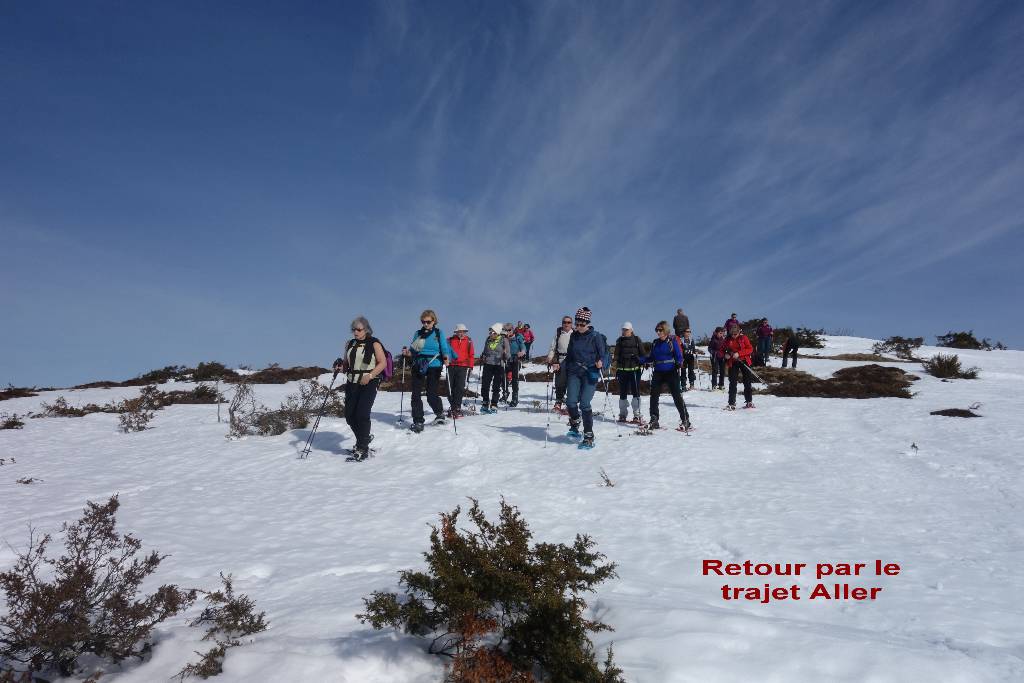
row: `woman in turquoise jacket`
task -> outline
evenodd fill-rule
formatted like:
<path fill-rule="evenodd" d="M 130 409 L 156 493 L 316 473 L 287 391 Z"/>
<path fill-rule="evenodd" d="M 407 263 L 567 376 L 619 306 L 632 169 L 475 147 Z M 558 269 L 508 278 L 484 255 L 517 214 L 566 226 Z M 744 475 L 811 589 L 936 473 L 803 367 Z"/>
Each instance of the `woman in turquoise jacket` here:
<path fill-rule="evenodd" d="M 423 432 L 425 422 L 422 398 L 423 387 L 426 386 L 427 402 L 435 415 L 432 425 L 445 424 L 444 409 L 438 390 L 443 367 L 448 365 L 450 360 L 457 360 L 457 356 L 453 351 L 445 336 L 437 326 L 437 315 L 433 310 L 427 309 L 420 316 L 421 328 L 415 333 L 412 341 L 404 353 L 411 358 L 412 376 L 412 394 L 411 403 L 413 423 L 410 429 L 416 433 Z"/>

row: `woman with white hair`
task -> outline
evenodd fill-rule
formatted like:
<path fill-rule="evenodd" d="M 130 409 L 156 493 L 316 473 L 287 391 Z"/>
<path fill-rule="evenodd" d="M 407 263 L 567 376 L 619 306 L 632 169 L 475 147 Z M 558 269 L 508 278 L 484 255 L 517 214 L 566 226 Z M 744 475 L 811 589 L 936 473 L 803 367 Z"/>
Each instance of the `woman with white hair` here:
<path fill-rule="evenodd" d="M 504 368 L 510 357 L 510 348 L 508 338 L 502 334 L 503 328 L 502 323 L 495 323 L 489 330 L 488 338 L 484 343 L 481 353 L 482 374 L 480 392 L 482 404 L 481 412 L 487 414 L 497 412 L 497 405 L 499 398 L 499 394 L 504 378 Z"/>
<path fill-rule="evenodd" d="M 352 451 L 351 460 L 364 461 L 369 454 L 369 444 L 372 439 L 370 415 L 377 393 L 381 377 L 387 366 L 387 362 L 384 349 L 380 341 L 373 337 L 372 328 L 365 317 L 359 315 L 351 323 L 350 327 L 353 337 L 347 344 L 344 357 L 335 361 L 335 372 L 345 372 L 346 377 L 345 392 L 345 418 L 356 438 L 356 444 Z"/>

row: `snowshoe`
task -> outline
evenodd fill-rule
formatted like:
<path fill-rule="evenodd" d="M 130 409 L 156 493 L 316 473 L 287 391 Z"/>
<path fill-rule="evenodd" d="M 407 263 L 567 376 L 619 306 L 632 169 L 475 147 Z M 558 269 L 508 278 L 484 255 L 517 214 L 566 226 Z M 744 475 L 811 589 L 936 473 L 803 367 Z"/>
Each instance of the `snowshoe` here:
<path fill-rule="evenodd" d="M 573 422 L 571 421 L 569 425 L 569 429 L 566 435 L 570 438 L 574 439 L 581 438 L 581 434 L 579 430 L 580 421 Z"/>
<path fill-rule="evenodd" d="M 361 462 L 366 460 L 372 453 L 371 449 L 367 448 L 361 448 L 358 447 L 351 449 L 350 454 L 346 459 L 347 462 Z"/>
<path fill-rule="evenodd" d="M 431 423 L 432 426 L 441 425 L 446 424 L 446 418 L 442 415 L 436 417 Z"/>
<path fill-rule="evenodd" d="M 730 404 L 726 406 L 723 410 L 730 411 L 735 411 L 737 406 Z"/>
<path fill-rule="evenodd" d="M 584 450 L 589 450 L 594 448 L 595 443 L 594 434 L 591 432 L 586 432 L 583 436 L 582 440 L 578 446 L 579 449 Z"/>
<path fill-rule="evenodd" d="M 424 429 L 424 423 L 414 423 L 410 426 L 410 430 L 414 433 L 421 433 Z"/>
<path fill-rule="evenodd" d="M 753 403 L 751 402 L 747 402 L 744 407 L 744 409 L 754 409 L 755 407 Z"/>
<path fill-rule="evenodd" d="M 691 423 L 689 420 L 685 420 L 677 427 L 677 431 L 683 432 L 688 434 L 693 428 Z"/>
<path fill-rule="evenodd" d="M 623 424 L 627 423 L 627 416 L 625 415 L 619 415 L 618 419 L 617 420 L 618 423 L 623 423 Z"/>
<path fill-rule="evenodd" d="M 641 436 L 646 436 L 653 435 L 654 431 L 651 431 L 649 424 L 641 423 L 633 434 Z"/>
<path fill-rule="evenodd" d="M 634 416 L 630 422 L 632 424 L 640 425 L 644 424 L 643 419 L 639 416 Z"/>

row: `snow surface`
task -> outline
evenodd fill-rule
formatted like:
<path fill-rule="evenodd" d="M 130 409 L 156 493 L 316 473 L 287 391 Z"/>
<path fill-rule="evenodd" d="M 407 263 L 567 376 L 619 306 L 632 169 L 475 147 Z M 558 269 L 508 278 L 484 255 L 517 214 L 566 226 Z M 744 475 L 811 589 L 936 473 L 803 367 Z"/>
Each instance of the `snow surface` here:
<path fill-rule="evenodd" d="M 145 433 L 119 434 L 116 415 L 27 420 L 24 430 L 0 432 L 0 538 L 22 550 L 29 524 L 48 532 L 77 517 L 86 502 L 120 494 L 119 526 L 143 539 L 145 548 L 170 553 L 153 582 L 214 588 L 220 571 L 234 573 L 237 590 L 253 598 L 272 626 L 252 643 L 230 651 L 220 681 L 439 681 L 444 665 L 415 638 L 374 630 L 354 618 L 373 589 L 396 589 L 398 570 L 420 566 L 435 515 L 476 496 L 492 515 L 502 496 L 520 508 L 538 540 L 569 543 L 577 532 L 589 533 L 618 568 L 619 578 L 602 585 L 590 600 L 594 613 L 616 629 L 595 637 L 599 649 L 611 642 L 630 681 L 1024 681 L 1024 560 L 1021 393 L 1024 352 L 957 352 L 965 364 L 982 368 L 979 380 L 941 382 L 908 363 L 894 364 L 920 374 L 913 399 L 848 400 L 757 396 L 757 411 L 724 412 L 725 395 L 700 391 L 685 394 L 697 431 L 689 437 L 670 430 L 639 438 L 602 417 L 596 422 L 597 449 L 582 453 L 564 437 L 565 423 L 528 410 L 533 400 L 544 401 L 545 384 L 524 384 L 519 409 L 478 416 L 416 435 L 394 427 L 400 394 L 381 393 L 373 411 L 378 457 L 358 465 L 343 460 L 354 439 L 342 419 L 324 418 L 309 460 L 296 459 L 309 430 L 229 442 L 212 406 L 172 406 L 158 413 Z M 703 577 L 704 560 L 779 562 L 893 562 L 903 567 L 899 576 L 854 578 L 850 584 L 883 587 L 876 601 L 724 601 L 720 586 L 799 585 L 805 596 L 817 582 L 814 577 Z M 183 617 L 162 624 L 152 660 L 128 664 L 103 679 L 122 683 L 168 680 L 204 646 Z M 0 411 L 23 413 L 63 393 L 73 405 L 137 396 L 138 388 L 52 392 L 0 402 Z M 869 352 L 872 340 L 832 336 L 819 354 Z M 857 363 L 801 357 L 799 368 L 823 377 Z M 298 387 L 294 384 L 256 386 L 259 401 L 273 406 Z M 929 411 L 977 403 L 982 420 L 930 416 Z M 662 423 L 675 424 L 671 401 L 662 397 Z M 0 548 L 0 568 L 12 565 L 15 554 Z M 14 483 L 23 476 L 43 479 L 32 486 Z M 605 416 L 612 417 L 618 401 L 612 396 Z M 605 396 L 597 394 L 594 408 L 604 410 Z M 616 485 L 602 486 L 600 468 Z"/>

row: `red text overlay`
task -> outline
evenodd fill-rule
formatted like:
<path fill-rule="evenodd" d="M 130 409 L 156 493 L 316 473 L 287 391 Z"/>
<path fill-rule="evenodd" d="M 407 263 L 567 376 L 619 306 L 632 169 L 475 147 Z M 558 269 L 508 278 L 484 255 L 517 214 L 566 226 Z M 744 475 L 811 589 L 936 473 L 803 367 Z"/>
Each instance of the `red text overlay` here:
<path fill-rule="evenodd" d="M 741 563 L 731 563 L 715 559 L 706 559 L 701 562 L 703 576 L 722 577 L 813 577 L 817 584 L 801 586 L 794 583 L 783 585 L 768 583 L 757 586 L 742 586 L 726 583 L 721 586 L 721 596 L 723 600 L 742 600 L 764 603 L 779 601 L 812 600 L 833 601 L 876 601 L 883 587 L 857 585 L 846 577 L 886 577 L 897 576 L 901 570 L 901 565 L 875 560 L 871 563 L 757 563 L 748 560 Z"/>

